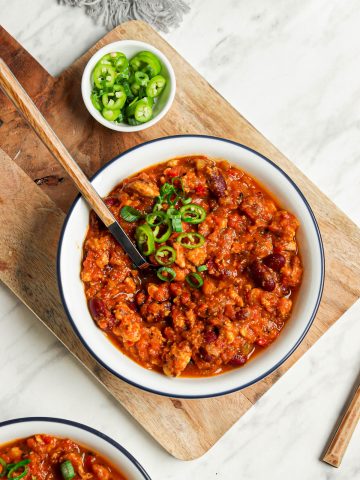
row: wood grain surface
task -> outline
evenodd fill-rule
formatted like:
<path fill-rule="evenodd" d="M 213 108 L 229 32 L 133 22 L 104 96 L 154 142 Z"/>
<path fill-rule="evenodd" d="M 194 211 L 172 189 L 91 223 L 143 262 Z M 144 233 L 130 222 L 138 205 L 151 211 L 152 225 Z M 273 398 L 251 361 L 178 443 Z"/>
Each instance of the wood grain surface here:
<path fill-rule="evenodd" d="M 174 50 L 149 26 L 140 22 L 129 22 L 110 32 L 83 56 L 57 78 L 52 77 L 4 30 L 0 29 L 0 53 L 87 175 L 91 175 L 104 163 L 128 148 L 147 140 L 168 135 L 190 133 L 215 135 L 240 142 L 264 154 L 280 166 L 294 179 L 309 201 L 318 220 L 324 241 L 326 260 L 326 278 L 323 299 L 315 322 L 299 348 L 278 370 L 256 385 L 222 398 L 199 400 L 178 400 L 165 398 L 142 392 L 113 377 L 95 362 L 82 347 L 70 328 L 59 300 L 55 276 L 55 258 L 59 232 L 64 216 L 76 193 L 71 181 L 6 98 L 0 93 L 0 121 L 1 170 L 0 181 L 0 222 L 8 228 L 0 231 L 0 279 L 11 288 L 70 350 L 168 452 L 180 459 L 188 460 L 201 456 L 221 437 L 360 296 L 359 277 L 360 230 L 286 158 L 234 109 Z M 130 38 L 152 43 L 171 59 L 177 79 L 177 93 L 171 110 L 158 124 L 142 132 L 130 133 L 117 133 L 97 124 L 84 107 L 80 91 L 81 74 L 86 62 L 93 53 L 106 44 L 116 40 Z M 201 116 L 202 106 L 205 102 L 213 115 Z"/>

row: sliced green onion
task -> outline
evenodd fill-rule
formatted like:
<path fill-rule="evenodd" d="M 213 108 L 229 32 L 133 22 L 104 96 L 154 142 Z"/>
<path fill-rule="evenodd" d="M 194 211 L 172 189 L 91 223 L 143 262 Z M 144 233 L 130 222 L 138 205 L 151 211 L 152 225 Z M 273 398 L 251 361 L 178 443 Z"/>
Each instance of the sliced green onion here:
<path fill-rule="evenodd" d="M 165 245 L 166 246 L 162 246 L 156 251 L 155 256 L 156 261 L 161 265 L 165 266 L 169 266 L 175 262 L 176 258 L 176 253 L 175 249 L 169 246 Z"/>
<path fill-rule="evenodd" d="M 2 467 L 2 469 L 0 473 L 0 477 L 4 477 L 6 475 L 7 465 L 7 464 L 4 459 L 0 457 L 0 464 Z"/>
<path fill-rule="evenodd" d="M 172 228 L 174 232 L 179 233 L 183 231 L 181 219 L 180 217 L 175 217 L 171 219 L 172 224 Z"/>
<path fill-rule="evenodd" d="M 188 197 L 190 198 L 181 198 L 181 203 L 182 201 L 183 205 L 186 205 L 192 202 L 192 198 Z"/>
<path fill-rule="evenodd" d="M 174 280 L 176 276 L 176 272 L 171 268 L 167 267 L 162 267 L 157 270 L 157 275 L 159 279 L 163 281 L 170 282 Z"/>
<path fill-rule="evenodd" d="M 198 205 L 189 203 L 191 204 L 189 204 L 185 205 L 180 208 L 181 217 L 184 222 L 193 224 L 197 224 L 201 223 L 205 220 L 206 216 L 206 212 L 204 208 Z"/>
<path fill-rule="evenodd" d="M 204 236 L 198 233 L 192 232 L 188 232 L 190 233 L 181 233 L 176 239 L 177 242 L 182 246 L 188 249 L 192 249 L 200 247 L 205 243 L 205 239 Z"/>
<path fill-rule="evenodd" d="M 65 480 L 72 480 L 75 476 L 76 475 L 74 469 L 73 465 L 72 465 L 71 461 L 67 460 L 61 464 L 60 467 L 61 473 L 64 479 Z"/>
<path fill-rule="evenodd" d="M 177 176 L 177 177 L 172 178 L 172 185 L 178 190 L 180 190 L 180 193 L 185 193 L 183 183 L 183 181 L 181 177 Z M 175 183 L 177 180 L 180 184 L 180 189 Z"/>
<path fill-rule="evenodd" d="M 135 237 L 136 241 L 139 248 L 142 253 L 147 256 L 152 254 L 155 249 L 155 240 L 153 232 L 148 224 L 144 224 L 136 228 Z"/>
<path fill-rule="evenodd" d="M 10 480 L 19 480 L 24 477 L 26 476 L 30 469 L 26 466 L 32 461 L 30 459 L 26 459 L 19 462 L 12 466 L 11 467 L 9 471 L 8 469 L 7 478 Z M 20 468 L 23 468 L 23 470 L 19 475 L 13 476 L 12 477 L 13 473 L 17 472 Z"/>
<path fill-rule="evenodd" d="M 192 272 L 187 275 L 186 275 L 185 279 L 189 285 L 193 288 L 199 288 L 202 286 L 204 282 L 202 278 L 198 273 Z"/>
<path fill-rule="evenodd" d="M 206 265 L 202 265 L 197 267 L 197 271 L 200 272 L 207 271 L 208 269 L 208 267 Z"/>
<path fill-rule="evenodd" d="M 167 183 L 164 183 L 160 189 L 160 197 L 164 198 L 165 197 L 169 195 L 171 193 L 175 192 L 175 187 L 172 185 L 166 182 Z"/>
<path fill-rule="evenodd" d="M 134 222 L 138 220 L 143 216 L 141 212 L 135 208 L 130 206 L 123 206 L 120 213 L 123 219 L 128 222 Z"/>
<path fill-rule="evenodd" d="M 181 218 L 181 214 L 180 214 L 179 210 L 178 210 L 174 207 L 170 207 L 166 210 L 166 214 L 167 214 L 169 218 Z"/>

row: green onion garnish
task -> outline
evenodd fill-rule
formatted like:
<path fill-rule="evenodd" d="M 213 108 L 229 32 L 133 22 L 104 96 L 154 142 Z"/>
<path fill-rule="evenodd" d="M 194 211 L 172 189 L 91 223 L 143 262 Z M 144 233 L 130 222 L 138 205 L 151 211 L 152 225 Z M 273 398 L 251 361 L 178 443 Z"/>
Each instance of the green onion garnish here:
<path fill-rule="evenodd" d="M 202 265 L 197 267 L 197 271 L 200 272 L 207 271 L 208 269 L 208 267 L 206 265 Z"/>
<path fill-rule="evenodd" d="M 176 273 L 172 268 L 166 267 L 162 267 L 158 269 L 157 274 L 158 278 L 163 281 L 170 282 L 176 277 Z"/>
<path fill-rule="evenodd" d="M 73 465 L 72 465 L 71 461 L 67 460 L 61 464 L 60 467 L 61 473 L 64 479 L 65 480 L 72 480 L 75 476 L 76 475 L 74 469 Z"/>
<path fill-rule="evenodd" d="M 172 218 L 172 227 L 173 231 L 179 233 L 183 231 L 181 219 L 180 217 L 176 217 Z"/>
<path fill-rule="evenodd" d="M 202 278 L 198 273 L 192 272 L 187 275 L 186 275 L 185 279 L 190 286 L 194 288 L 200 288 L 203 284 L 204 282 Z"/>
<path fill-rule="evenodd" d="M 141 212 L 135 208 L 130 206 L 124 206 L 121 210 L 120 214 L 123 219 L 128 222 L 134 222 L 138 220 L 143 216 Z"/>

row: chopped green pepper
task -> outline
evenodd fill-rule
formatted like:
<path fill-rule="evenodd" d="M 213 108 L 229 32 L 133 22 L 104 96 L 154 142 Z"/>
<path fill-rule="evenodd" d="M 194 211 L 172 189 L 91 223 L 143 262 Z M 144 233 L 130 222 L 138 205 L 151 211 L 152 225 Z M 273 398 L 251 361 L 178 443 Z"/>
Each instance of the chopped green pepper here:
<path fill-rule="evenodd" d="M 161 75 L 157 75 L 152 78 L 149 82 L 146 87 L 146 92 L 147 96 L 154 98 L 154 97 L 158 97 L 163 90 L 165 86 L 166 82 L 165 78 Z"/>
<path fill-rule="evenodd" d="M 113 86 L 115 82 L 116 73 L 114 68 L 110 65 L 105 65 L 101 64 L 96 67 L 95 68 L 93 74 L 93 79 L 96 86 L 100 89 L 104 87 L 109 88 Z"/>
<path fill-rule="evenodd" d="M 152 254 L 155 249 L 155 238 L 153 232 L 148 224 L 144 224 L 136 228 L 135 236 L 138 246 L 142 253 L 147 256 Z"/>

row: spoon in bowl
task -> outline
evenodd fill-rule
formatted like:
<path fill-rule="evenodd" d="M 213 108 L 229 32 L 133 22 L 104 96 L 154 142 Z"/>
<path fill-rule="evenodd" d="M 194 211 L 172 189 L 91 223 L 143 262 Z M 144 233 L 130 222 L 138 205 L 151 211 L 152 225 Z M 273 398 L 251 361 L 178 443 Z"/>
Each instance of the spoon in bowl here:
<path fill-rule="evenodd" d="M 86 176 L 52 129 L 21 85 L 2 58 L 0 58 L 0 87 L 21 113 L 50 152 L 59 162 L 69 175 L 82 195 L 130 258 L 136 267 L 142 269 L 151 266 L 135 246 L 131 240 L 101 198 Z"/>

